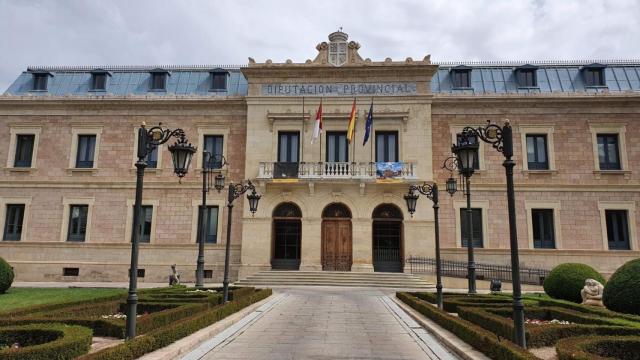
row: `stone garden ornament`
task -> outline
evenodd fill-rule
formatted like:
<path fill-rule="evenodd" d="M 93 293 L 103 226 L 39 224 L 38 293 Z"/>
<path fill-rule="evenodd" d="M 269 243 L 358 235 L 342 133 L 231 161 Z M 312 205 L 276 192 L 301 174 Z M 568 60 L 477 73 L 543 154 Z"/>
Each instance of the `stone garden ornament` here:
<path fill-rule="evenodd" d="M 176 264 L 172 264 L 174 265 L 171 265 L 171 272 L 169 276 L 169 285 L 171 286 L 180 284 L 180 275 L 177 271 L 176 268 Z"/>
<path fill-rule="evenodd" d="M 602 300 L 603 291 L 604 287 L 601 283 L 596 280 L 592 279 L 586 279 L 584 288 L 581 290 L 582 304 L 595 306 L 604 307 Z"/>

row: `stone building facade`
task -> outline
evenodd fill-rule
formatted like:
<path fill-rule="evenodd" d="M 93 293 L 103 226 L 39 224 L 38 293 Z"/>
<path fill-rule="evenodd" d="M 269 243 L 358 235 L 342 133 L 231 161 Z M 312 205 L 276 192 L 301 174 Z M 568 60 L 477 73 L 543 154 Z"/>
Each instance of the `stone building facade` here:
<path fill-rule="evenodd" d="M 134 166 L 135 130 L 141 123 L 181 127 L 199 150 L 189 174 L 178 184 L 166 146 L 156 154 L 157 169 L 148 169 L 145 176 L 144 205 L 148 205 L 140 254 L 141 281 L 165 281 L 171 264 L 176 264 L 187 281 L 194 279 L 198 206 L 201 200 L 201 150 L 205 148 L 225 156 L 229 163 L 220 169 L 228 180 L 252 179 L 262 196 L 257 213 L 252 215 L 243 200 L 235 202 L 231 265 L 233 279 L 268 269 L 347 271 L 409 271 L 404 262 L 411 256 L 434 256 L 434 219 L 430 201 L 421 196 L 414 216 L 409 215 L 403 198 L 410 184 L 436 181 L 441 187 L 440 225 L 444 259 L 466 260 L 467 229 L 463 225 L 465 200 L 460 192 L 451 197 L 442 190 L 450 172 L 441 167 L 462 127 L 510 121 L 514 130 L 516 201 L 521 262 L 526 266 L 549 268 L 561 262 L 585 262 L 609 274 L 627 260 L 640 256 L 637 232 L 640 183 L 640 61 L 505 63 L 432 63 L 428 56 L 421 60 L 373 61 L 360 57 L 360 45 L 338 31 L 317 46 L 317 58 L 301 63 L 250 62 L 244 67 L 193 66 L 189 67 L 34 67 L 20 75 L 0 99 L 0 131 L 11 136 L 0 149 L 0 159 L 7 160 L 0 186 L 0 222 L 4 231 L 0 254 L 16 268 L 17 280 L 125 281 L 128 272 L 135 177 Z M 509 245 L 503 156 L 489 146 L 481 144 L 476 173 L 471 179 L 476 262 L 509 264 Z M 208 281 L 219 281 L 222 274 L 226 217 L 225 194 L 208 193 L 209 216 L 205 260 Z M 355 102 L 356 127 L 353 142 L 346 140 L 347 125 Z M 323 133 L 312 143 L 316 115 L 322 103 Z M 369 140 L 362 144 L 370 108 L 374 117 Z"/>

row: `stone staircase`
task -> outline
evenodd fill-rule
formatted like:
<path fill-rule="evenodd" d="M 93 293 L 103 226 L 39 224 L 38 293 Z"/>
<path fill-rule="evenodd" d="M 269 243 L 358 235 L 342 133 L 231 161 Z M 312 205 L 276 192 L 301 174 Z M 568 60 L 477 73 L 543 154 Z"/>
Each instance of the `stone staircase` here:
<path fill-rule="evenodd" d="M 403 288 L 408 289 L 433 289 L 435 285 L 411 274 L 399 273 L 390 273 L 370 272 L 366 273 L 358 272 L 303 271 L 261 271 L 238 281 L 233 285 L 240 286 L 269 287 L 274 286 L 334 286 L 357 287 Z"/>

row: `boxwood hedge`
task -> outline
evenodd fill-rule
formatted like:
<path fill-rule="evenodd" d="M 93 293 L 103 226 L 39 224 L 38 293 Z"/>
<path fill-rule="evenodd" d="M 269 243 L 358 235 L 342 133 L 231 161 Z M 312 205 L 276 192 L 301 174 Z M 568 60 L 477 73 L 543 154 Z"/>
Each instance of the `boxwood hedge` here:
<path fill-rule="evenodd" d="M 57 359 L 62 360 L 73 359 L 89 351 L 92 340 L 92 331 L 86 327 L 69 325 L 58 323 L 50 323 L 46 324 L 35 324 L 6 327 L 0 328 L 0 344 L 4 344 L 10 347 L 0 350 L 0 358 L 7 360 L 46 360 Z M 10 348 L 13 343 L 21 344 L 19 348 Z"/>
<path fill-rule="evenodd" d="M 559 360 L 640 360 L 640 337 L 634 336 L 602 337 L 587 336 L 585 337 L 573 337 L 560 340 L 556 345 L 556 350 Z"/>

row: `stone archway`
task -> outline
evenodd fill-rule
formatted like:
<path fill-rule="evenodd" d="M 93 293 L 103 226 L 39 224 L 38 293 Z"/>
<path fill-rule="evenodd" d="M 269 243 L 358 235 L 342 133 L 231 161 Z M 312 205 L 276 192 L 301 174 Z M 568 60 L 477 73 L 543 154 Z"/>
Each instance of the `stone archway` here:
<path fill-rule="evenodd" d="M 272 235 L 272 257 L 271 261 L 272 269 L 277 270 L 299 270 L 301 255 L 301 232 L 302 222 L 301 224 L 302 213 L 300 209 L 296 204 L 289 202 L 279 204 L 274 210 L 272 217 L 273 218 Z"/>
<path fill-rule="evenodd" d="M 322 213 L 322 269 L 326 271 L 351 271 L 352 261 L 352 234 L 351 211 L 347 206 L 341 203 L 333 203 L 326 206 Z"/>
<path fill-rule="evenodd" d="M 404 263 L 403 254 L 403 217 L 402 212 L 399 208 L 392 204 L 381 204 L 375 208 L 372 214 L 373 223 L 372 234 L 372 254 L 374 271 L 379 272 L 402 272 Z"/>

